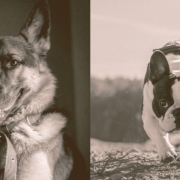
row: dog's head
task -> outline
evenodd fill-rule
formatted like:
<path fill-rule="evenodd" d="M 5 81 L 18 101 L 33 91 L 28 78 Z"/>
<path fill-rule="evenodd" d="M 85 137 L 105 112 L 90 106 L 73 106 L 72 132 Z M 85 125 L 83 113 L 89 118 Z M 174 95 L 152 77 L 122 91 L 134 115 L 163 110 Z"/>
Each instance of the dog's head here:
<path fill-rule="evenodd" d="M 25 25 L 21 30 L 19 35 L 15 37 L 10 36 L 6 36 L 0 37 L 0 123 L 5 119 L 10 116 L 17 110 L 20 106 L 28 104 L 36 95 L 40 91 L 46 86 L 48 86 L 49 80 L 45 75 L 49 70 L 46 64 L 45 59 L 47 52 L 50 48 L 50 41 L 49 37 L 50 29 L 50 22 L 49 9 L 48 4 L 46 0 L 41 0 L 35 7 L 31 13 Z"/>
<path fill-rule="evenodd" d="M 166 56 L 160 51 L 155 51 L 152 56 L 151 59 L 149 66 L 150 70 L 150 81 L 152 82 L 153 86 L 153 92 L 154 98 L 152 102 L 152 108 L 157 118 L 160 119 L 160 125 L 162 129 L 166 132 L 170 132 L 177 129 L 180 129 L 180 78 L 172 73 Z"/>

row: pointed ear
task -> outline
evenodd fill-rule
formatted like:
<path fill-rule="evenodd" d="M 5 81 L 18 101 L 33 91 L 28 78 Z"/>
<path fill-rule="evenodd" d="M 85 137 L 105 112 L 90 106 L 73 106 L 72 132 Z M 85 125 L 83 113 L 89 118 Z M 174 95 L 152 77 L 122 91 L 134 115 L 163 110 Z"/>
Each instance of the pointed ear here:
<path fill-rule="evenodd" d="M 164 54 L 160 51 L 155 51 L 152 56 L 150 62 L 150 80 L 151 80 L 153 84 L 162 78 L 166 75 L 169 75 L 170 71 L 168 63 L 166 58 Z"/>
<path fill-rule="evenodd" d="M 32 11 L 25 25 L 22 29 L 20 33 L 26 40 L 28 43 L 32 44 L 35 50 L 36 51 L 42 55 L 46 55 L 47 52 L 50 48 L 50 36 L 49 38 L 50 30 L 50 15 L 49 6 L 47 0 L 40 0 L 36 5 Z"/>

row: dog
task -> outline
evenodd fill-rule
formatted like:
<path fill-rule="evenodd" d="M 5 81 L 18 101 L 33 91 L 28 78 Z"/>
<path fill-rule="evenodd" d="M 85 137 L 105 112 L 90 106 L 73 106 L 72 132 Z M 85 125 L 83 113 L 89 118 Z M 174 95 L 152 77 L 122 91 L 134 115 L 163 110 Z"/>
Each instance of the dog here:
<path fill-rule="evenodd" d="M 9 138 L 15 150 L 17 158 L 17 167 L 16 180 L 55 180 L 80 179 L 84 180 L 89 178 L 87 177 L 84 159 L 67 134 L 65 134 L 63 130 L 66 126 L 67 120 L 62 114 L 53 112 L 49 113 L 46 113 L 53 103 L 56 87 L 56 79 L 51 72 L 46 62 L 46 57 L 47 53 L 50 48 L 50 15 L 48 2 L 45 0 L 40 0 L 32 11 L 26 23 L 21 30 L 18 36 L 6 36 L 0 37 L 0 126 L 6 125 L 10 133 L 10 137 Z"/>
<path fill-rule="evenodd" d="M 170 162 L 177 158 L 177 154 L 174 148 L 169 141 L 168 134 L 169 133 L 178 131 L 180 128 L 180 41 L 172 41 L 168 43 L 160 49 L 155 49 L 152 55 L 149 63 L 147 69 L 144 81 L 143 96 L 143 101 L 142 118 L 145 130 L 150 139 L 154 142 L 157 148 L 159 159 L 163 162 Z"/>

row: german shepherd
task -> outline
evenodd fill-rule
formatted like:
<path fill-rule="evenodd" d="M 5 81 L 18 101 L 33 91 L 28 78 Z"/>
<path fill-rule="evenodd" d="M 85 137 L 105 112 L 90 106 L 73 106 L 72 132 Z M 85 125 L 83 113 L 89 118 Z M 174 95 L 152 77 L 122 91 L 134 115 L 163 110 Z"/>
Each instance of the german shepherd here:
<path fill-rule="evenodd" d="M 44 113 L 53 103 L 56 87 L 56 79 L 52 74 L 45 61 L 47 53 L 50 48 L 50 15 L 48 2 L 45 0 L 40 0 L 32 11 L 25 25 L 21 30 L 18 36 L 6 36 L 0 37 L 0 124 L 8 127 L 11 133 L 10 135 L 10 139 L 15 149 L 17 156 L 17 171 L 16 180 L 59 180 L 74 179 L 83 180 L 88 179 L 87 173 L 85 176 L 85 164 L 78 150 L 68 141 L 69 137 L 62 131 L 66 125 L 66 119 L 61 113 Z M 82 164 L 75 165 L 77 161 Z"/>

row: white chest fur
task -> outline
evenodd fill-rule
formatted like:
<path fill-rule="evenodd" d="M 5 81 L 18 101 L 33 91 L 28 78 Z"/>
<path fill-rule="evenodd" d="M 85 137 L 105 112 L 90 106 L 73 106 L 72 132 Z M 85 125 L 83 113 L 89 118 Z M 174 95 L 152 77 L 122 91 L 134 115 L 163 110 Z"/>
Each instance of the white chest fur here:
<path fill-rule="evenodd" d="M 28 157 L 20 157 L 19 165 L 18 168 L 17 179 L 20 180 L 48 180 L 53 179 L 52 175 L 52 171 L 49 164 L 47 155 L 45 152 L 41 151 L 39 152 L 34 153 L 36 154 L 31 155 Z"/>

